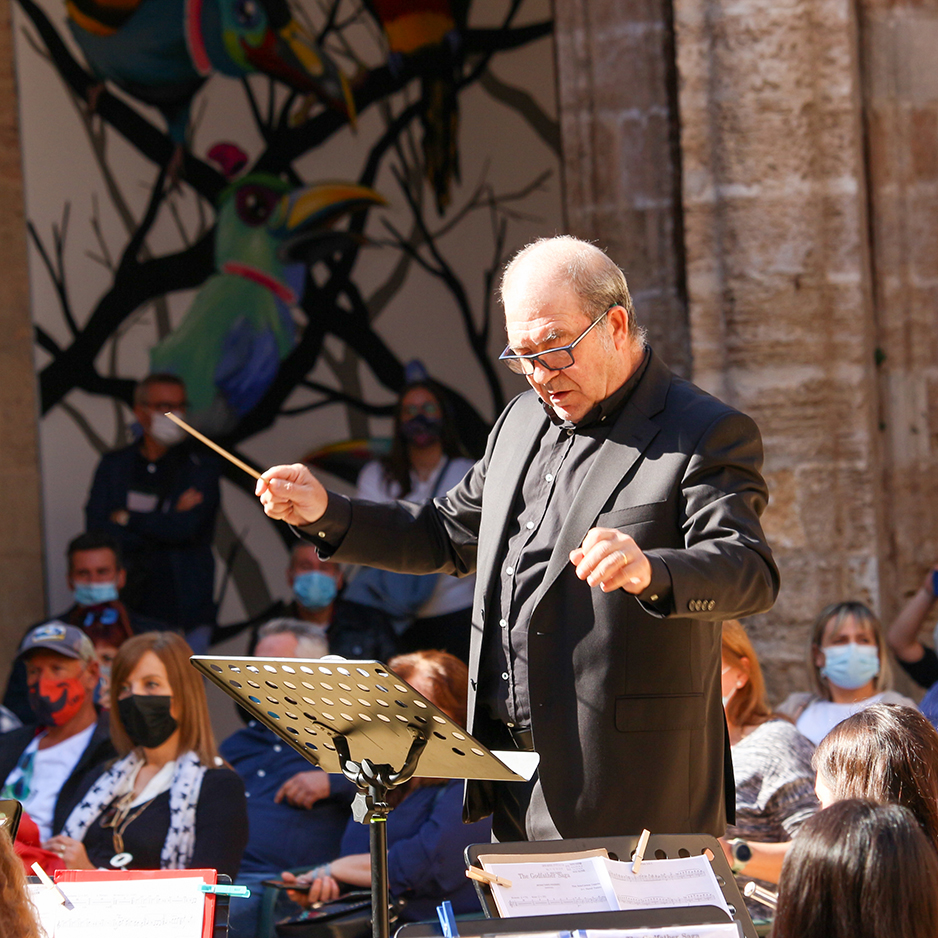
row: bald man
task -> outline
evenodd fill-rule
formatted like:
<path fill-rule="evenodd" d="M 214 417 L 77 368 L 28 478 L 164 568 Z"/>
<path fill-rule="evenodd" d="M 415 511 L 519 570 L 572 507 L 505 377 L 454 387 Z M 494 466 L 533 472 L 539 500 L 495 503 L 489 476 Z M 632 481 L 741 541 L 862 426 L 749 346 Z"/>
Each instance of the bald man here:
<path fill-rule="evenodd" d="M 722 835 L 735 801 L 720 689 L 721 621 L 765 611 L 775 602 L 780 578 L 759 522 L 767 501 L 760 436 L 754 421 L 671 373 L 649 348 L 635 316 L 624 275 L 605 253 L 584 241 L 565 236 L 533 242 L 509 263 L 500 286 L 509 343 L 501 360 L 526 378 L 531 390 L 512 400 L 495 425 L 483 457 L 451 492 L 423 506 L 369 504 L 328 493 L 304 466 L 279 466 L 265 472 L 256 489 L 268 515 L 288 521 L 333 559 L 416 573 L 477 574 L 470 668 L 469 730 L 488 746 L 539 750 L 541 768 L 530 784 L 467 782 L 465 811 L 468 821 L 493 813 L 493 832 L 498 841 L 635 834 L 645 827 L 656 833 L 701 832 Z"/>

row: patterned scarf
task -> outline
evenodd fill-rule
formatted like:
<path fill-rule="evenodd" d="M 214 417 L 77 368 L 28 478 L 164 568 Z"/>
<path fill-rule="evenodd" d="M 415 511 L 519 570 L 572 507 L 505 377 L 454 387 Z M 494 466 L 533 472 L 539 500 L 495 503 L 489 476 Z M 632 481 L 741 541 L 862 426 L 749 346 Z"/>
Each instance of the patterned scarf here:
<path fill-rule="evenodd" d="M 196 810 L 203 778 L 207 769 L 190 750 L 178 757 L 170 788 L 170 823 L 168 833 L 162 849 L 160 865 L 162 869 L 184 869 L 188 867 L 194 851 Z M 82 840 L 86 831 L 113 800 L 117 792 L 130 789 L 129 781 L 145 760 L 136 752 L 132 752 L 117 762 L 99 778 L 72 812 L 63 829 L 63 833 L 78 840 Z"/>

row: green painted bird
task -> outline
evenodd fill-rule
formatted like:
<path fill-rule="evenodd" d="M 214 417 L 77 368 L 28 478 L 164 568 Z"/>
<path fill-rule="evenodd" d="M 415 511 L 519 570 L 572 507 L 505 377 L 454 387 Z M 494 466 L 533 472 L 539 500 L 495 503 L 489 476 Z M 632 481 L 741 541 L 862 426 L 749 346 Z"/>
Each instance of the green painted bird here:
<path fill-rule="evenodd" d="M 219 202 L 215 244 L 216 272 L 202 285 L 179 327 L 150 350 L 151 371 L 175 373 L 186 382 L 192 416 L 203 427 L 221 433 L 254 407 L 270 387 L 283 359 L 295 348 L 297 337 L 291 310 L 301 300 L 306 268 L 313 260 L 328 255 L 351 237 L 332 228 L 341 217 L 386 201 L 374 190 L 350 183 L 321 184 L 298 189 L 273 175 L 254 173 L 241 178 L 223 193 Z"/>
<path fill-rule="evenodd" d="M 134 97 L 161 110 L 167 121 L 169 134 L 180 147 L 185 141 L 192 99 L 207 77 L 215 71 L 236 78 L 259 72 L 279 80 L 302 94 L 313 95 L 345 113 L 354 123 L 355 107 L 348 81 L 318 45 L 314 37 L 295 20 L 286 0 L 66 0 L 69 27 L 94 74 L 102 81 L 109 80 Z"/>
<path fill-rule="evenodd" d="M 436 49 L 446 54 L 428 57 L 427 66 L 422 75 L 422 106 L 421 117 L 425 174 L 434 192 L 438 212 L 442 214 L 451 201 L 452 182 L 460 179 L 458 140 L 459 114 L 457 85 L 461 72 L 459 31 L 465 28 L 468 3 L 464 0 L 365 0 L 365 4 L 383 28 L 389 47 L 389 68 L 397 72 L 404 57 L 418 56 L 428 50 Z"/>

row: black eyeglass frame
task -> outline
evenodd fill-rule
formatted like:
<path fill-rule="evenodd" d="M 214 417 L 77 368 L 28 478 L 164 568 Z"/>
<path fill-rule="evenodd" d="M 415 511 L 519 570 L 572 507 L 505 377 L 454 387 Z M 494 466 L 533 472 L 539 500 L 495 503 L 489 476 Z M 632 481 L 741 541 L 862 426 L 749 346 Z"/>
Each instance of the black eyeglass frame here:
<path fill-rule="evenodd" d="M 565 346 L 548 349 L 542 352 L 522 355 L 515 355 L 508 345 L 499 357 L 499 361 L 504 361 L 508 368 L 515 373 L 526 375 L 533 374 L 535 362 L 547 371 L 560 371 L 570 367 L 576 362 L 572 351 L 601 320 L 618 304 L 614 304 L 604 311 L 601 316 L 596 319 L 571 343 Z M 568 362 L 559 367 L 549 366 L 542 358 L 547 355 L 552 355 L 566 351 L 569 358 Z M 530 370 L 525 370 L 526 366 Z"/>

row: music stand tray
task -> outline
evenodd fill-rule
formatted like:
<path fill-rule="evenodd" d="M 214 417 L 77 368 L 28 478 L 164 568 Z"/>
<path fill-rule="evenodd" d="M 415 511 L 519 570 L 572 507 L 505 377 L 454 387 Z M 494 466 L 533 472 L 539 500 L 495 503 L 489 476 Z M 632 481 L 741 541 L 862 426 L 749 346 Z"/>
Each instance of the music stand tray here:
<path fill-rule="evenodd" d="M 526 781 L 532 777 L 540 758 L 536 752 L 491 752 L 443 712 L 378 660 L 354 661 L 332 657 L 320 659 L 191 656 L 190 663 L 314 765 L 327 772 L 345 775 L 359 790 L 352 807 L 356 821 L 370 824 L 372 883 L 373 938 L 389 938 L 386 818 L 390 810 L 386 794 L 416 775 L 433 778 Z"/>

